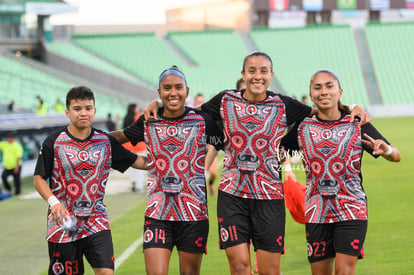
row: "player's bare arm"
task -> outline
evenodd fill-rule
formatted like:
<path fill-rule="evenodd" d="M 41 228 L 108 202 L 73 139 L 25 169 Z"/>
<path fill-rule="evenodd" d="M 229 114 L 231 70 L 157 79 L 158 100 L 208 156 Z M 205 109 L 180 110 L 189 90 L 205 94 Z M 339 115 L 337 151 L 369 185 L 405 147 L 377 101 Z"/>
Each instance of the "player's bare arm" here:
<path fill-rule="evenodd" d="M 401 159 L 401 155 L 399 151 L 396 147 L 387 144 L 384 140 L 380 139 L 374 139 L 368 135 L 364 134 L 365 139 L 361 139 L 361 142 L 366 145 L 372 148 L 373 150 L 373 154 L 378 155 L 380 155 L 389 161 L 395 162 L 399 162 Z"/>
<path fill-rule="evenodd" d="M 50 205 L 51 209 L 51 213 L 53 218 L 58 225 L 62 225 L 62 217 L 65 217 L 69 215 L 69 213 L 62 203 L 60 203 L 58 199 L 55 197 L 46 181 L 43 177 L 39 175 L 35 175 L 33 181 L 34 186 L 35 188 L 46 202 Z"/>
<path fill-rule="evenodd" d="M 131 167 L 138 169 L 144 170 L 148 170 L 148 158 L 145 156 L 137 156 L 137 158 L 135 162 L 133 163 Z"/>
<path fill-rule="evenodd" d="M 117 139 L 118 142 L 122 144 L 128 142 L 129 140 L 125 135 L 123 131 L 124 130 L 116 130 L 118 131 L 113 131 L 109 132 L 109 136 L 110 135 Z"/>
<path fill-rule="evenodd" d="M 155 100 L 151 101 L 143 111 L 143 112 L 145 119 L 146 120 L 150 121 L 154 121 L 158 119 L 157 113 L 158 109 L 158 100 Z"/>

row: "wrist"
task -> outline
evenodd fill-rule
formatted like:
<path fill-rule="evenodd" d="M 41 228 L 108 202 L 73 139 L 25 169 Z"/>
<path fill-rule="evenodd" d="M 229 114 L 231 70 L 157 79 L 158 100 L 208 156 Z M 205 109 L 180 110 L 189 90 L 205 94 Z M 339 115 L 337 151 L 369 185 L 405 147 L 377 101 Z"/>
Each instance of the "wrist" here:
<path fill-rule="evenodd" d="M 383 155 L 388 156 L 392 154 L 393 150 L 392 146 L 388 145 L 386 146 L 388 146 L 388 150 L 383 153 Z"/>
<path fill-rule="evenodd" d="M 53 195 L 51 196 L 47 199 L 47 201 L 50 207 L 51 208 L 57 204 L 60 203 L 58 199 L 57 200 L 56 196 Z"/>

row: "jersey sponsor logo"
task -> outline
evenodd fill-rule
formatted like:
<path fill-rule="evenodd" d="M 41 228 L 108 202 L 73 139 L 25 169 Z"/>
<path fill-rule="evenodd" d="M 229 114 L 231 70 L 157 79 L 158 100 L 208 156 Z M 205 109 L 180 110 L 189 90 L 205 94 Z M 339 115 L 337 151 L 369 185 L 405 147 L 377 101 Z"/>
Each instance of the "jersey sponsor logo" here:
<path fill-rule="evenodd" d="M 351 242 L 351 244 L 352 248 L 357 250 L 358 248 L 359 250 L 359 245 L 360 241 L 357 239 L 355 239 L 355 240 Z"/>
<path fill-rule="evenodd" d="M 279 246 L 282 246 L 282 242 L 283 238 L 284 237 L 280 236 L 276 239 L 276 243 L 277 242 Z"/>
<path fill-rule="evenodd" d="M 229 239 L 229 233 L 225 228 L 221 228 L 220 231 L 220 236 L 222 241 L 225 242 Z"/>
<path fill-rule="evenodd" d="M 52 266 L 52 270 L 55 275 L 59 275 L 64 273 L 64 265 L 60 262 L 55 262 Z"/>
<path fill-rule="evenodd" d="M 196 246 L 198 247 L 202 247 L 203 243 L 203 239 L 204 238 L 200 237 L 195 241 Z"/>
<path fill-rule="evenodd" d="M 307 244 L 307 253 L 308 257 L 312 256 L 313 252 L 313 250 L 312 246 L 308 243 Z"/>
<path fill-rule="evenodd" d="M 154 236 L 154 234 L 152 230 L 148 229 L 147 229 L 144 234 L 144 242 L 147 243 L 151 242 L 153 240 Z"/>

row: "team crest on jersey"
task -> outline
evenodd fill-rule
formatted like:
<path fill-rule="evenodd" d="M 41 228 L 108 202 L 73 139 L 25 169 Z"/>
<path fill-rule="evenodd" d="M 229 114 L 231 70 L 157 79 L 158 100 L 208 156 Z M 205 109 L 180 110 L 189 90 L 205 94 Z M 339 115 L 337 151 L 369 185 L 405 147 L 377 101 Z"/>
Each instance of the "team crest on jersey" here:
<path fill-rule="evenodd" d="M 168 127 L 166 133 L 167 131 L 168 136 L 176 136 L 178 132 L 178 131 L 177 127 L 173 126 L 169 126 L 171 127 Z"/>
<path fill-rule="evenodd" d="M 324 129 L 321 133 L 321 138 L 325 140 L 330 139 L 332 136 L 332 131 L 328 129 Z"/>
<path fill-rule="evenodd" d="M 254 105 L 250 105 L 246 107 L 246 113 L 250 115 L 254 115 L 256 114 L 258 110 L 256 106 Z"/>
<path fill-rule="evenodd" d="M 313 249 L 312 247 L 308 242 L 307 244 L 307 254 L 309 258 L 313 253 Z"/>
<path fill-rule="evenodd" d="M 144 234 L 144 242 L 147 243 L 151 242 L 154 236 L 154 234 L 152 230 L 148 229 L 147 229 Z"/>
<path fill-rule="evenodd" d="M 60 262 L 55 262 L 52 267 L 52 270 L 55 275 L 59 275 L 64 273 L 64 265 Z"/>
<path fill-rule="evenodd" d="M 82 161 L 87 161 L 89 157 L 89 155 L 87 151 L 82 150 L 82 152 L 81 150 L 78 154 L 79 159 Z"/>
<path fill-rule="evenodd" d="M 220 236 L 222 241 L 225 242 L 229 239 L 229 233 L 225 228 L 221 228 L 220 231 Z"/>

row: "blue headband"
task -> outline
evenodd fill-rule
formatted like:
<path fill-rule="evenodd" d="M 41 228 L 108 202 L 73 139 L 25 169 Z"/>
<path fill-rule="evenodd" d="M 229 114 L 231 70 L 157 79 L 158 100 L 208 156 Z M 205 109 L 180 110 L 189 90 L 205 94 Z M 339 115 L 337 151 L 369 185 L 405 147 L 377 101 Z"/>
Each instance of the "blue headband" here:
<path fill-rule="evenodd" d="M 180 77 L 184 80 L 186 85 L 187 85 L 187 82 L 185 77 L 183 73 L 178 70 L 174 69 L 169 69 L 165 70 L 160 76 L 159 79 L 159 86 L 160 88 L 160 84 L 163 78 L 164 78 L 168 75 L 172 74 L 176 75 Z"/>

